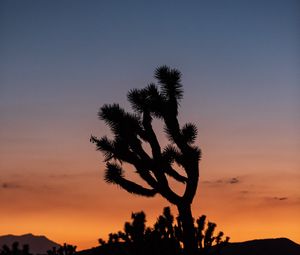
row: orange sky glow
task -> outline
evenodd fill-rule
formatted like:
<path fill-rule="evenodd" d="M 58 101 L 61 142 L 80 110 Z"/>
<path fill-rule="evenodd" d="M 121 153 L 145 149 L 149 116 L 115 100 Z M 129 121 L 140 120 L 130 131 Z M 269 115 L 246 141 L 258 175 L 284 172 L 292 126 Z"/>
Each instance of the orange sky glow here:
<path fill-rule="evenodd" d="M 151 225 L 162 211 L 163 207 L 169 205 L 164 199 L 158 196 L 150 199 L 131 195 L 115 186 L 106 184 L 102 179 L 102 170 L 103 166 L 101 154 L 95 151 L 93 145 L 89 144 L 87 136 L 77 140 L 73 140 L 68 137 L 63 139 L 60 147 L 50 141 L 38 151 L 34 151 L 34 146 L 25 153 L 18 154 L 19 161 L 15 161 L 15 157 L 7 155 L 1 166 L 8 170 L 5 180 L 1 179 L 2 183 L 0 198 L 2 206 L 0 213 L 1 223 L 1 234 L 9 233 L 20 234 L 28 232 L 45 235 L 59 243 L 67 242 L 78 245 L 79 250 L 97 245 L 97 239 L 101 237 L 105 239 L 110 232 L 121 230 L 125 221 L 130 220 L 130 213 L 142 210 L 146 212 L 149 226 Z M 197 123 L 200 131 L 198 142 L 203 150 L 203 158 L 200 164 L 201 175 L 198 192 L 193 205 L 194 217 L 206 214 L 209 220 L 217 223 L 218 229 L 223 231 L 234 241 L 240 241 L 258 238 L 277 237 L 285 236 L 297 242 L 300 242 L 299 219 L 300 202 L 299 189 L 300 178 L 298 167 L 300 163 L 295 150 L 288 151 L 283 149 L 284 142 L 279 139 L 269 141 L 263 131 L 261 139 L 233 138 L 229 139 L 220 137 L 218 128 L 205 128 L 206 124 L 201 130 L 201 124 Z M 17 146 L 8 144 L 5 150 L 14 149 L 18 151 Z M 57 146 L 53 155 L 49 152 L 52 146 Z M 128 173 L 129 178 L 139 181 L 133 174 Z M 279 157 L 277 147 L 280 143 L 282 150 Z M 180 186 L 172 184 L 174 188 L 180 192 Z M 177 214 L 176 208 L 172 207 L 173 213 Z M 166 139 L 161 137 L 161 142 Z"/>

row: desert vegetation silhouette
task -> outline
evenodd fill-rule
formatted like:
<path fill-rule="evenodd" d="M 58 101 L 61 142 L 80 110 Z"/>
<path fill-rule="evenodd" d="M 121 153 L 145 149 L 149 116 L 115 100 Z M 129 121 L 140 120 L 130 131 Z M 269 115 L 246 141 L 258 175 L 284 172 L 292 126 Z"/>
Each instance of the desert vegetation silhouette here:
<path fill-rule="evenodd" d="M 165 207 L 162 214 L 157 219 L 153 227 L 146 227 L 146 215 L 143 211 L 131 214 L 131 222 L 125 222 L 123 230 L 116 233 L 110 233 L 107 240 L 99 239 L 99 243 L 101 246 L 91 254 L 96 254 L 133 255 L 178 255 L 182 254 L 182 250 L 181 245 L 183 233 L 181 221 L 179 217 L 175 218 L 171 212 L 170 207 Z M 206 216 L 204 215 L 198 218 L 194 224 L 194 228 L 196 235 L 198 254 L 206 255 L 211 254 L 217 255 L 221 254 L 222 248 L 229 242 L 229 237 L 224 238 L 224 234 L 221 230 L 216 236 L 214 233 L 215 232 L 216 224 L 211 222 L 206 222 Z"/>
<path fill-rule="evenodd" d="M 19 242 L 13 242 L 10 248 L 8 245 L 3 245 L 1 249 L 0 247 L 0 255 L 32 255 L 29 250 L 29 245 L 26 244 L 21 247 L 23 248 L 20 248 Z"/>
<path fill-rule="evenodd" d="M 16 241 L 12 243 L 11 247 L 10 247 L 7 245 L 3 245 L 1 249 L 0 247 L 0 255 L 32 255 L 34 254 L 30 252 L 30 247 L 28 244 L 24 244 L 20 250 L 20 247 L 19 242 Z M 64 243 L 64 245 L 59 247 L 59 248 L 54 247 L 43 254 L 44 255 L 47 253 L 49 255 L 74 255 L 76 252 L 76 246 L 71 245 Z"/>
<path fill-rule="evenodd" d="M 181 83 L 181 74 L 179 70 L 170 68 L 166 66 L 161 66 L 155 70 L 155 77 L 158 81 L 158 85 L 152 83 L 142 89 L 133 89 L 129 91 L 127 97 L 133 109 L 134 113 L 127 112 L 117 104 L 106 104 L 101 107 L 98 113 L 99 118 L 107 124 L 113 133 L 113 140 L 105 136 L 100 138 L 91 135 L 91 142 L 95 143 L 97 149 L 103 153 L 106 166 L 104 178 L 107 183 L 116 184 L 130 193 L 147 197 L 152 197 L 159 194 L 177 207 L 182 229 L 182 239 L 184 250 L 184 254 L 189 255 L 197 254 L 197 241 L 191 207 L 198 186 L 199 170 L 199 161 L 201 157 L 201 149 L 194 144 L 197 136 L 197 127 L 192 123 L 187 123 L 181 126 L 178 120 L 178 113 L 180 102 L 183 97 L 183 87 Z M 129 163 L 134 167 L 137 174 L 147 183 L 149 187 L 145 187 L 125 178 L 125 170 L 122 166 L 123 162 Z M 170 143 L 163 148 L 159 142 L 158 136 L 154 131 L 152 123 L 154 119 L 162 120 L 164 124 L 164 130 Z M 167 176 L 185 185 L 185 189 L 182 195 L 178 195 L 170 186 Z M 175 163 L 183 168 L 184 174 L 176 170 Z M 143 147 L 144 142 L 151 148 L 149 153 Z"/>
<path fill-rule="evenodd" d="M 51 249 L 47 251 L 47 255 L 72 255 L 76 254 L 76 250 L 77 246 L 69 245 L 71 244 L 64 243 L 64 245 L 63 245 L 58 248 L 54 247 Z"/>

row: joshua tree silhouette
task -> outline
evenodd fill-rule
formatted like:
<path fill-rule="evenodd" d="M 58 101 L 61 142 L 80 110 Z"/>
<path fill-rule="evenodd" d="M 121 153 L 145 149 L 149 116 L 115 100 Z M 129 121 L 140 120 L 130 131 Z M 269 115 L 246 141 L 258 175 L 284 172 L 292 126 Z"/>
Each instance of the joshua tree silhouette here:
<path fill-rule="evenodd" d="M 106 164 L 105 174 L 104 178 L 107 183 L 117 184 L 127 191 L 131 193 L 148 197 L 152 197 L 159 194 L 173 204 L 177 206 L 182 227 L 182 238 L 184 246 L 184 251 L 186 255 L 193 255 L 197 253 L 197 243 L 192 214 L 191 205 L 197 189 L 199 173 L 199 168 L 198 164 L 201 156 L 201 150 L 194 144 L 197 134 L 197 129 L 195 125 L 191 123 L 180 126 L 178 119 L 178 113 L 179 103 L 183 96 L 183 91 L 181 81 L 181 74 L 178 70 L 170 68 L 166 66 L 161 66 L 155 70 L 155 78 L 159 81 L 160 89 L 152 83 L 143 89 L 134 89 L 130 90 L 127 96 L 130 103 L 134 111 L 134 114 L 127 112 L 117 104 L 106 104 L 101 107 L 98 114 L 99 118 L 104 121 L 110 128 L 115 138 L 110 139 L 106 136 L 99 138 L 91 135 L 91 142 L 95 143 L 98 150 L 103 153 Z M 122 166 L 122 161 L 131 164 L 139 175 L 151 188 L 146 188 L 125 178 Z M 152 126 L 152 122 L 154 118 L 160 119 L 164 122 L 165 126 L 164 130 L 170 142 L 166 147 L 162 148 Z M 170 188 L 167 175 L 173 178 L 177 181 L 185 184 L 185 190 L 182 196 L 179 195 Z M 180 174 L 174 167 L 175 162 L 184 169 L 185 175 Z M 143 142 L 149 144 L 151 149 L 151 153 L 147 153 L 142 145 Z"/>

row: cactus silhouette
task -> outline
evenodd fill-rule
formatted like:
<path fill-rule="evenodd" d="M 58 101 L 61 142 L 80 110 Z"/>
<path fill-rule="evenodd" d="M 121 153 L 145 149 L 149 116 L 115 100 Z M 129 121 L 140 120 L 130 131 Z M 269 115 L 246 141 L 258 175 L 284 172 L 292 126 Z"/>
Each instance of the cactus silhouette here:
<path fill-rule="evenodd" d="M 95 136 L 91 136 L 91 142 L 95 143 L 98 150 L 104 154 L 104 159 L 106 166 L 104 178 L 107 183 L 117 184 L 130 193 L 148 197 L 152 197 L 159 194 L 173 204 L 177 206 L 181 223 L 182 233 L 182 238 L 184 249 L 186 255 L 193 255 L 197 253 L 197 244 L 191 207 L 198 186 L 199 170 L 199 162 L 201 155 L 200 149 L 194 145 L 197 134 L 197 129 L 195 125 L 190 123 L 180 126 L 178 119 L 178 112 L 180 100 L 183 98 L 183 93 L 181 81 L 181 74 L 178 70 L 169 68 L 165 65 L 156 69 L 155 76 L 161 89 L 152 83 L 143 89 L 134 89 L 130 90 L 127 96 L 130 103 L 133 109 L 134 113 L 128 113 L 117 104 L 106 104 L 101 107 L 98 114 L 100 118 L 110 127 L 114 137 L 110 139 L 106 136 L 99 138 Z M 137 174 L 151 187 L 149 189 L 125 178 L 124 174 L 125 170 L 122 166 L 122 161 L 133 165 Z M 152 123 L 155 118 L 163 121 L 165 126 L 164 130 L 170 143 L 166 146 L 162 148 L 157 135 L 154 131 Z M 177 181 L 185 184 L 185 190 L 182 197 L 170 188 L 167 175 Z M 175 163 L 182 167 L 185 173 L 184 175 L 180 174 L 174 167 Z M 151 152 L 147 153 L 142 145 L 143 143 L 150 144 Z"/>
<path fill-rule="evenodd" d="M 181 245 L 182 241 L 182 234 L 183 230 L 179 216 L 175 222 L 174 217 L 171 213 L 170 207 L 166 207 L 163 211 L 163 214 L 158 217 L 153 227 L 145 227 L 146 217 L 145 212 L 132 213 L 131 222 L 125 222 L 124 226 L 124 230 L 116 233 L 110 233 L 107 243 L 103 239 L 99 239 L 99 243 L 103 247 L 109 248 L 107 250 L 116 254 L 127 254 L 134 255 L 138 254 L 149 255 L 178 255 L 182 254 L 182 250 Z M 218 255 L 225 244 L 229 242 L 229 237 L 224 238 L 224 233 L 219 231 L 218 235 L 214 236 L 214 231 L 216 227 L 216 224 L 210 222 L 206 223 L 206 216 L 199 217 L 194 226 L 197 242 L 197 254 L 213 254 Z"/>

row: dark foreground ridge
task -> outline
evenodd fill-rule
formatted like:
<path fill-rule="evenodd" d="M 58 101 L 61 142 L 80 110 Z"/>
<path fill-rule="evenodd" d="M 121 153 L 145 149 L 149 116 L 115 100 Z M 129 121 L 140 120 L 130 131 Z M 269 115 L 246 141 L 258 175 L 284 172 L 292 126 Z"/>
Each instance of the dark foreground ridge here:
<path fill-rule="evenodd" d="M 286 238 L 276 238 L 274 239 L 261 239 L 242 242 L 233 243 L 229 243 L 219 251 L 214 250 L 214 248 L 204 255 L 300 255 L 300 245 Z M 58 244 L 50 240 L 44 236 L 37 236 L 30 234 L 26 234 L 21 236 L 11 235 L 0 236 L 0 243 L 1 247 L 5 244 L 10 245 L 14 242 L 19 242 L 21 246 L 25 244 L 28 244 L 30 248 L 30 254 L 46 254 L 46 250 L 51 250 L 53 246 L 57 248 L 60 246 Z M 100 246 L 76 252 L 76 255 L 133 255 L 127 252 L 127 248 L 125 243 L 116 243 L 110 246 Z M 155 255 L 160 255 L 158 254 L 152 254 Z"/>
<path fill-rule="evenodd" d="M 234 243 L 228 243 L 226 247 L 224 247 L 220 253 L 212 250 L 209 255 L 267 255 L 300 255 L 300 245 L 286 238 L 276 238 L 274 239 L 263 239 Z M 111 247 L 109 250 L 108 247 L 101 246 L 77 252 L 77 255 L 116 255 L 127 254 L 124 250 L 126 250 L 126 247 L 122 247 L 122 244 L 118 243 L 115 247 Z M 120 249 L 124 251 L 119 254 Z"/>
<path fill-rule="evenodd" d="M 300 245 L 286 238 L 276 238 L 274 239 L 264 239 L 254 240 L 236 243 L 228 243 L 226 247 L 224 247 L 222 251 L 222 255 L 279 255 L 300 255 Z"/>
<path fill-rule="evenodd" d="M 30 253 L 35 254 L 47 254 L 47 250 L 51 250 L 54 247 L 58 248 L 60 245 L 48 239 L 47 237 L 43 236 L 39 236 L 31 234 L 25 234 L 20 236 L 16 235 L 8 235 L 0 236 L 0 251 L 2 247 L 1 246 L 6 245 L 10 247 L 12 246 L 14 242 L 18 242 L 21 249 L 23 245 L 29 245 Z"/>

